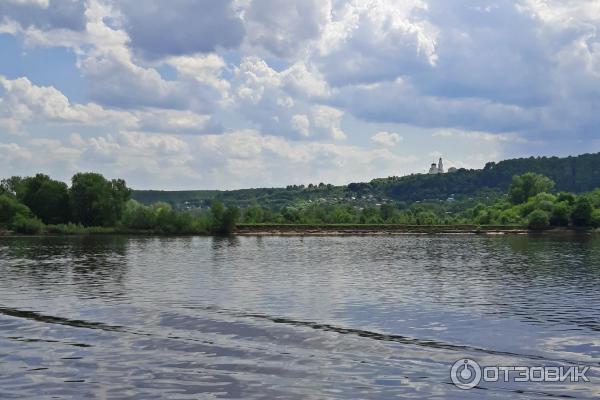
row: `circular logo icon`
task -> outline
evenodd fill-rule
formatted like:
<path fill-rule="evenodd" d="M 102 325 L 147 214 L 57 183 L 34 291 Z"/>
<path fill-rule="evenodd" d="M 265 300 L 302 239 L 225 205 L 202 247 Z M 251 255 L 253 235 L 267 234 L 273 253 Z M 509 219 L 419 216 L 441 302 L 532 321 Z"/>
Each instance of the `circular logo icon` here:
<path fill-rule="evenodd" d="M 454 385 L 461 389 L 466 390 L 476 387 L 480 382 L 482 378 L 482 369 L 476 361 L 469 359 L 462 359 L 455 362 L 452 366 L 450 376 Z"/>

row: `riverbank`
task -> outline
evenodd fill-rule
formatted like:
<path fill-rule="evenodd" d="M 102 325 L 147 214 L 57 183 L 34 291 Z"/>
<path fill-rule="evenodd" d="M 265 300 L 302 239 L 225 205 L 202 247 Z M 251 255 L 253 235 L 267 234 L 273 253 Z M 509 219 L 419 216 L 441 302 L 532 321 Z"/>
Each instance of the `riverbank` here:
<path fill-rule="evenodd" d="M 458 225 L 429 226 L 421 225 L 366 225 L 348 224 L 324 225 L 248 224 L 242 224 L 237 227 L 235 234 L 243 236 L 319 236 L 340 235 L 344 236 L 363 235 L 398 235 L 421 234 L 468 234 L 487 235 L 510 234 L 565 234 L 598 232 L 591 229 L 569 228 L 556 228 L 541 230 L 532 230 L 522 226 L 492 226 Z"/>
<path fill-rule="evenodd" d="M 114 235 L 143 236 L 210 236 L 211 234 L 205 231 L 185 232 L 163 232 L 155 230 L 147 230 L 131 229 L 119 227 L 75 227 L 77 228 L 44 229 L 38 232 L 17 232 L 9 230 L 4 230 L 0 229 L 0 237 L 5 236 L 91 236 Z"/>
<path fill-rule="evenodd" d="M 450 235 L 454 234 L 471 235 L 504 235 L 508 234 L 517 235 L 559 235 L 600 233 L 600 229 L 572 228 L 552 228 L 541 230 L 532 230 L 522 226 L 487 226 L 465 225 L 402 225 L 380 224 L 370 225 L 348 224 L 314 225 L 290 224 L 239 224 L 231 235 L 248 236 L 367 236 L 400 235 Z M 210 236 L 215 235 L 207 232 L 191 232 L 171 233 L 148 230 L 137 230 L 112 227 L 79 227 L 78 229 L 60 230 L 47 230 L 37 233 L 21 233 L 0 229 L 0 237 L 5 236 L 79 236 L 118 235 L 141 236 Z"/>

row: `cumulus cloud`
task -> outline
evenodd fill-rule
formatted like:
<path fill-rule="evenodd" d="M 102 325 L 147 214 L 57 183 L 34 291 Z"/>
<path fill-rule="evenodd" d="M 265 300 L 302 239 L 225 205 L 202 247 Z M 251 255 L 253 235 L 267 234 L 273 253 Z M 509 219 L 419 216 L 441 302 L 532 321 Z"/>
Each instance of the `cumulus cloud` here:
<path fill-rule="evenodd" d="M 340 124 L 344 113 L 338 109 L 328 106 L 319 105 L 312 107 L 311 112 L 313 124 L 318 128 L 325 130 L 331 138 L 338 140 L 345 139 L 347 135 L 341 130 Z"/>
<path fill-rule="evenodd" d="M 205 95 L 218 101 L 229 101 L 230 82 L 223 77 L 223 72 L 226 68 L 226 64 L 222 57 L 214 53 L 209 54 L 171 57 L 166 62 L 173 67 L 179 74 L 181 79 L 196 87 L 202 88 Z"/>
<path fill-rule="evenodd" d="M 532 144 L 548 153 L 558 147 L 578 152 L 598 149 L 597 130 L 600 125 L 600 13 L 597 0 L 510 0 L 495 2 L 455 0 L 296 0 L 148 1 L 142 6 L 132 0 L 0 0 L 0 32 L 15 36 L 25 53 L 41 47 L 65 47 L 75 56 L 83 87 L 75 91 L 62 88 L 64 80 L 53 81 L 53 71 L 35 72 L 26 77 L 11 64 L 0 66 L 0 129 L 7 133 L 0 150 L 11 154 L 12 165 L 27 165 L 26 159 L 37 159 L 44 146 L 53 154 L 46 157 L 56 171 L 78 167 L 123 170 L 140 182 L 179 176 L 181 181 L 248 186 L 244 182 L 283 182 L 285 172 L 300 182 L 305 177 L 357 180 L 361 175 L 341 152 L 365 159 L 359 170 L 378 176 L 392 172 L 388 163 L 404 161 L 391 151 L 415 151 L 428 163 L 429 141 L 434 140 L 444 154 L 455 152 L 456 165 L 474 165 L 485 158 L 529 154 Z M 476 154 L 457 142 L 485 144 L 485 149 Z M 65 97 L 65 93 L 80 93 L 77 101 Z M 48 52 L 51 58 L 67 52 Z"/>
<path fill-rule="evenodd" d="M 26 5 L 31 5 L 38 6 L 43 8 L 47 8 L 49 5 L 49 0 L 5 0 L 7 4 Z"/>
<path fill-rule="evenodd" d="M 496 142 L 514 142 L 527 143 L 528 141 L 513 133 L 499 134 L 494 134 L 486 132 L 474 131 L 463 131 L 455 129 L 444 129 L 435 131 L 431 136 L 435 138 L 459 138 L 479 141 Z"/>
<path fill-rule="evenodd" d="M 16 167 L 21 167 L 29 163 L 33 159 L 33 155 L 30 151 L 15 143 L 4 143 L 0 142 L 0 153 L 3 157 L 0 157 L 0 163 L 3 167 L 3 170 L 13 171 L 17 169 Z"/>
<path fill-rule="evenodd" d="M 198 171 L 206 171 L 205 178 L 209 181 L 229 181 L 235 187 L 257 186 L 262 182 L 267 182 L 266 186 L 281 186 L 291 183 L 325 182 L 346 183 L 350 180 L 361 181 L 374 174 L 398 174 L 402 168 L 415 161 L 415 156 L 402 157 L 384 149 L 366 149 L 356 146 L 317 142 L 298 142 L 275 136 L 264 135 L 256 131 L 244 130 L 231 132 L 217 136 L 211 135 L 199 137 L 194 151 L 205 156 L 194 159 L 190 165 L 194 165 Z"/>
<path fill-rule="evenodd" d="M 438 33 L 436 28 L 426 20 L 419 16 L 418 11 L 428 10 L 427 2 L 419 0 L 412 0 L 400 2 L 392 0 L 356 0 L 336 3 L 331 12 L 331 17 L 324 29 L 315 57 L 318 61 L 323 72 L 331 84 L 341 86 L 349 84 L 370 83 L 385 80 L 393 80 L 401 75 L 414 73 L 418 70 L 435 66 L 437 61 L 437 53 L 436 44 Z"/>
<path fill-rule="evenodd" d="M 301 183 L 320 182 L 345 183 L 349 180 L 359 181 L 368 179 L 375 174 L 393 175 L 398 173 L 416 160 L 415 156 L 401 157 L 385 149 L 364 149 L 360 147 L 328 143 L 291 141 L 281 137 L 265 135 L 253 130 L 241 130 L 223 134 L 181 138 L 171 135 L 124 131 L 120 133 L 86 137 L 76 134 L 61 141 L 38 142 L 24 145 L 0 142 L 0 164 L 7 162 L 18 167 L 18 174 L 30 174 L 42 169 L 50 173 L 60 171 L 55 176 L 67 180 L 75 172 L 81 170 L 99 170 L 108 176 L 126 178 L 129 184 L 138 188 L 182 189 L 188 187 L 191 181 L 201 188 L 239 188 L 251 186 L 283 186 L 293 182 Z M 52 153 L 46 158 L 34 157 L 43 149 Z"/>
<path fill-rule="evenodd" d="M 313 104 L 311 100 L 323 99 L 327 98 L 329 89 L 326 83 L 317 76 L 311 74 L 304 65 L 295 64 L 284 70 L 279 72 L 269 66 L 266 61 L 258 57 L 246 57 L 235 71 L 235 78 L 232 86 L 236 96 L 236 104 L 248 119 L 258 124 L 265 133 L 297 137 L 299 132 L 301 136 L 313 136 L 317 138 L 327 137 L 336 140 L 344 139 L 346 136 L 340 127 L 344 112 L 327 104 Z"/>
<path fill-rule="evenodd" d="M 87 39 L 93 46 L 89 48 L 81 48 L 80 67 L 89 84 L 89 94 L 92 99 L 104 105 L 122 108 L 127 108 L 149 106 L 175 109 L 190 108 L 206 110 L 210 107 L 205 99 L 192 96 L 188 86 L 181 82 L 165 80 L 156 69 L 139 65 L 134 59 L 128 46 L 130 39 L 126 32 L 110 27 L 106 22 L 106 17 L 112 13 L 113 9 L 101 3 L 93 3 L 87 13 L 88 20 Z"/>
<path fill-rule="evenodd" d="M 468 130 L 478 130 L 496 132 L 505 132 L 533 128 L 540 111 L 536 109 L 529 109 L 514 105 L 496 103 L 484 98 L 451 98 L 421 94 L 417 87 L 405 81 L 397 80 L 396 82 L 365 86 L 354 86 L 345 88 L 339 91 L 336 104 L 365 119 L 383 122 L 405 123 L 425 127 L 457 127 Z"/>
<path fill-rule="evenodd" d="M 395 146 L 403 140 L 402 136 L 396 133 L 392 132 L 380 131 L 371 137 L 372 141 L 377 144 L 391 147 Z"/>
<path fill-rule="evenodd" d="M 279 57 L 294 57 L 312 41 L 317 40 L 321 35 L 330 17 L 332 4 L 331 0 L 289 0 L 285 1 L 275 0 L 252 0 L 245 12 L 244 18 L 247 28 L 247 39 L 253 45 L 262 47 Z"/>
<path fill-rule="evenodd" d="M 213 119 L 211 115 L 200 114 L 187 110 L 178 110 L 147 108 L 129 111 L 108 109 L 93 103 L 83 104 L 71 103 L 65 95 L 54 87 L 46 87 L 34 85 L 28 78 L 19 78 L 10 80 L 0 75 L 0 126 L 4 126 L 8 131 L 17 134 L 27 133 L 27 124 L 56 125 L 75 125 L 91 127 L 103 126 L 121 129 L 138 129 L 150 132 L 159 132 L 193 134 L 210 132 L 215 134 L 222 129 Z"/>
<path fill-rule="evenodd" d="M 449 127 L 465 130 L 498 133 L 515 132 L 532 139 L 558 140 L 566 135 L 589 139 L 600 123 L 600 119 L 594 111 L 600 98 L 598 24 L 597 4 L 592 1 L 508 1 L 491 4 L 482 2 L 466 3 L 461 0 L 430 0 L 415 8 L 410 15 L 413 20 L 425 21 L 433 35 L 427 35 L 433 44 L 429 64 L 416 69 L 396 70 L 400 74 L 392 80 L 385 80 L 381 74 L 375 82 L 341 82 L 345 85 L 335 92 L 334 104 L 355 115 L 370 121 L 402 123 L 425 127 Z M 359 67 L 359 72 L 374 69 Z M 391 60 L 384 65 L 393 65 Z"/>
<path fill-rule="evenodd" d="M 124 18 L 124 27 L 131 39 L 132 47 L 140 51 L 146 56 L 153 58 L 175 55 L 191 54 L 201 52 L 211 52 L 220 47 L 235 47 L 240 44 L 244 36 L 244 27 L 239 16 L 234 13 L 231 0 L 173 0 L 166 2 L 159 0 L 145 0 L 143 5 L 137 0 L 122 0 L 114 3 L 119 6 Z"/>
<path fill-rule="evenodd" d="M 307 115 L 301 114 L 297 114 L 292 117 L 291 124 L 292 128 L 297 131 L 301 135 L 306 137 L 310 136 L 310 121 Z"/>
<path fill-rule="evenodd" d="M 0 27 L 0 31 L 23 35 L 30 46 L 60 46 L 72 49 L 78 57 L 78 66 L 86 83 L 86 92 L 90 100 L 105 106 L 124 109 L 149 107 L 171 109 L 190 109 L 196 112 L 211 112 L 217 104 L 227 98 L 228 83 L 219 77 L 225 65 L 221 57 L 215 54 L 176 56 L 166 58 L 156 65 L 145 64 L 135 57 L 131 38 L 126 30 L 117 23 L 110 23 L 124 18 L 116 5 L 111 2 L 96 0 L 89 0 L 84 13 L 85 23 L 85 31 L 78 31 L 53 27 L 44 28 L 37 26 L 23 27 L 8 19 Z M 161 65 L 170 65 L 178 71 L 179 79 L 171 80 L 165 79 L 157 69 Z"/>
<path fill-rule="evenodd" d="M 19 78 L 10 80 L 0 75 L 0 123 L 4 122 L 5 126 L 10 126 L 15 131 L 21 128 L 25 123 L 39 121 L 47 123 L 69 123 L 93 125 L 110 123 L 118 121 L 124 125 L 133 124 L 132 116 L 123 112 L 111 110 L 106 110 L 95 104 L 72 104 L 66 96 L 54 87 L 43 87 L 34 85 L 28 78 Z"/>
<path fill-rule="evenodd" d="M 46 30 L 51 29 L 64 29 L 80 31 L 85 29 L 85 0 L 3 0 L 0 4 L 0 19 L 11 20 L 15 22 L 24 28 L 28 28 L 33 27 Z"/>

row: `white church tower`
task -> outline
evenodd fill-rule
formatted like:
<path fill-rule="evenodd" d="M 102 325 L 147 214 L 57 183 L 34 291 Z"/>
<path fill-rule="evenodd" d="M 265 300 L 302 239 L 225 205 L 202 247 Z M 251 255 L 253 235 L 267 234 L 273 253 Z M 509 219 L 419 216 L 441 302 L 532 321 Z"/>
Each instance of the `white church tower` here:
<path fill-rule="evenodd" d="M 429 174 L 441 174 L 445 173 L 444 169 L 443 162 L 442 158 L 440 158 L 438 164 L 434 163 L 432 163 L 429 171 Z"/>

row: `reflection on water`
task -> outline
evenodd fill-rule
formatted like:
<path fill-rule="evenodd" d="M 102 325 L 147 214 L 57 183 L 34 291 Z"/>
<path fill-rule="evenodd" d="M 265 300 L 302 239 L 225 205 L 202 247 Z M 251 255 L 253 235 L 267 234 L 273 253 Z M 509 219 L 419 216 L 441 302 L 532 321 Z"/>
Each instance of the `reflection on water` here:
<path fill-rule="evenodd" d="M 600 237 L 583 235 L 565 237 L 497 236 L 303 237 L 174 238 L 109 236 L 80 237 L 0 238 L 0 398 L 108 398 L 173 399 L 222 398 L 537 398 L 560 396 L 592 398 L 600 396 Z M 483 390 L 461 391 L 450 384 L 449 372 L 452 362 L 468 356 L 488 365 L 592 365 L 591 383 L 581 384 L 483 384 Z"/>

